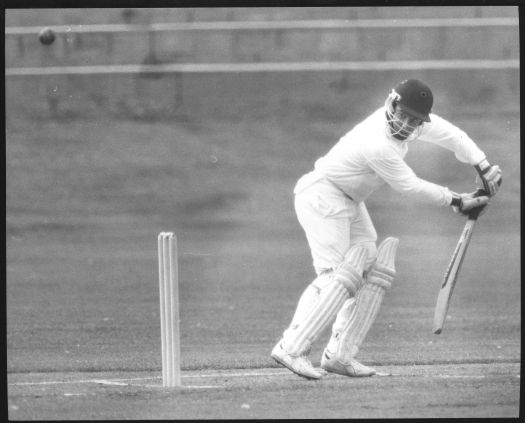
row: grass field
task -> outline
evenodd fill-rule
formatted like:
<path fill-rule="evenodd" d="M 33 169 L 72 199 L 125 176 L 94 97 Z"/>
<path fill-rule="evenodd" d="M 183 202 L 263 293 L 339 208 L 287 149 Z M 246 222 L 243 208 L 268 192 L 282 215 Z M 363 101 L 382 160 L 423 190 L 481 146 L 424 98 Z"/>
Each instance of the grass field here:
<path fill-rule="evenodd" d="M 419 205 L 385 188 L 367 202 L 381 240 L 389 235 L 400 238 L 396 280 L 358 357 L 389 376 L 355 380 L 331 375 L 318 382 L 305 381 L 276 366 L 268 354 L 292 316 L 298 296 L 314 276 L 307 245 L 293 211 L 292 189 L 298 176 L 311 169 L 313 162 L 356 122 L 263 120 L 146 122 L 122 120 L 55 120 L 9 115 L 6 130 L 7 361 L 9 418 L 13 420 L 94 419 L 129 419 L 451 417 L 517 417 L 519 412 L 521 331 L 520 276 L 520 136 L 518 115 L 460 117 L 454 121 L 474 138 L 492 161 L 501 165 L 504 173 L 504 186 L 476 227 L 442 335 L 436 336 L 431 331 L 434 304 L 441 279 L 465 221 L 448 210 Z M 175 230 L 179 240 L 183 390 L 162 389 L 160 379 L 160 334 L 156 246 L 157 232 Z M 474 188 L 474 169 L 455 160 L 452 154 L 430 145 L 416 145 L 406 158 L 420 176 L 462 192 Z M 327 334 L 313 348 L 312 359 L 317 366 Z"/>

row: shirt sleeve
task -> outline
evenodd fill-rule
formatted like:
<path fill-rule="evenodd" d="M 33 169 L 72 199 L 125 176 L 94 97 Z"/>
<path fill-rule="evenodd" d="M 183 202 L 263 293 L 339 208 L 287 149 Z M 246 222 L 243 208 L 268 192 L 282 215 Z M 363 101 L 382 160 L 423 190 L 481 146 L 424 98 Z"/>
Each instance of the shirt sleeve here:
<path fill-rule="evenodd" d="M 448 188 L 427 181 L 416 176 L 414 172 L 399 155 L 393 152 L 390 154 L 380 154 L 375 157 L 368 159 L 368 163 L 371 169 L 396 191 L 420 201 L 434 204 L 440 206 L 449 206 L 452 199 L 452 195 Z"/>
<path fill-rule="evenodd" d="M 433 143 L 451 151 L 454 152 L 455 156 L 460 162 L 476 165 L 486 158 L 485 154 L 466 133 L 446 120 L 436 115 L 430 114 L 431 122 L 425 123 L 421 134 L 419 138 L 420 140 Z"/>

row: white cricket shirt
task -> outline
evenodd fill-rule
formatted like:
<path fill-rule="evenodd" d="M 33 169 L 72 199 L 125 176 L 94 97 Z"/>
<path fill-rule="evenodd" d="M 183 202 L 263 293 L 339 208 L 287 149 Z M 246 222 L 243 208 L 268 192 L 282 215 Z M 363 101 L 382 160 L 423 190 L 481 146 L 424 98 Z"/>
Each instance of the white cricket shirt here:
<path fill-rule="evenodd" d="M 312 181 L 318 176 L 325 177 L 356 202 L 364 201 L 372 192 L 385 183 L 389 184 L 396 191 L 426 202 L 444 206 L 450 204 L 452 195 L 448 188 L 429 182 L 416 176 L 414 172 L 404 161 L 409 142 L 397 140 L 388 135 L 384 106 L 356 126 L 346 134 L 331 148 L 327 154 L 316 161 L 312 175 L 304 179 Z M 459 161 L 473 165 L 477 164 L 484 159 L 485 155 L 465 132 L 444 119 L 434 114 L 430 114 L 431 122 L 425 122 L 417 141 L 424 141 L 433 143 L 454 152 Z M 300 180 L 295 189 L 296 193 L 305 182 Z"/>

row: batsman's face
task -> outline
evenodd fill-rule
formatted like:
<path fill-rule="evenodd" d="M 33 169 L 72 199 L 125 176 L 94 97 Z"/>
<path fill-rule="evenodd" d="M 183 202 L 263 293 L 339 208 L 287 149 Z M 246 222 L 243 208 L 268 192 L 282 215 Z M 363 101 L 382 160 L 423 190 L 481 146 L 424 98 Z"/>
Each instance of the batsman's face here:
<path fill-rule="evenodd" d="M 416 138 L 422 125 L 423 121 L 408 114 L 402 110 L 397 106 L 393 115 L 393 119 L 389 122 L 391 129 L 392 136 L 399 140 L 406 141 L 409 137 Z"/>

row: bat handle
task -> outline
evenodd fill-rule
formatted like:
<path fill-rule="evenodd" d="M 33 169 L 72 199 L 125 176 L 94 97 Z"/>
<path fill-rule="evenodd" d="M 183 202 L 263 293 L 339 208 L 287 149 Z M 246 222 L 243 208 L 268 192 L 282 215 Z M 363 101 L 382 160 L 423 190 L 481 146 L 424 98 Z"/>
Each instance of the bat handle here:
<path fill-rule="evenodd" d="M 468 216 L 468 220 L 477 220 L 480 214 L 487 205 L 482 205 L 484 206 L 479 206 L 469 211 L 467 215 Z"/>
<path fill-rule="evenodd" d="M 476 207 L 469 211 L 467 215 L 469 220 L 477 220 L 480 214 L 487 205 L 485 204 L 486 205 Z M 480 197 L 478 196 L 488 195 L 487 191 L 485 189 L 479 188 L 478 188 L 474 194 L 474 197 Z"/>

